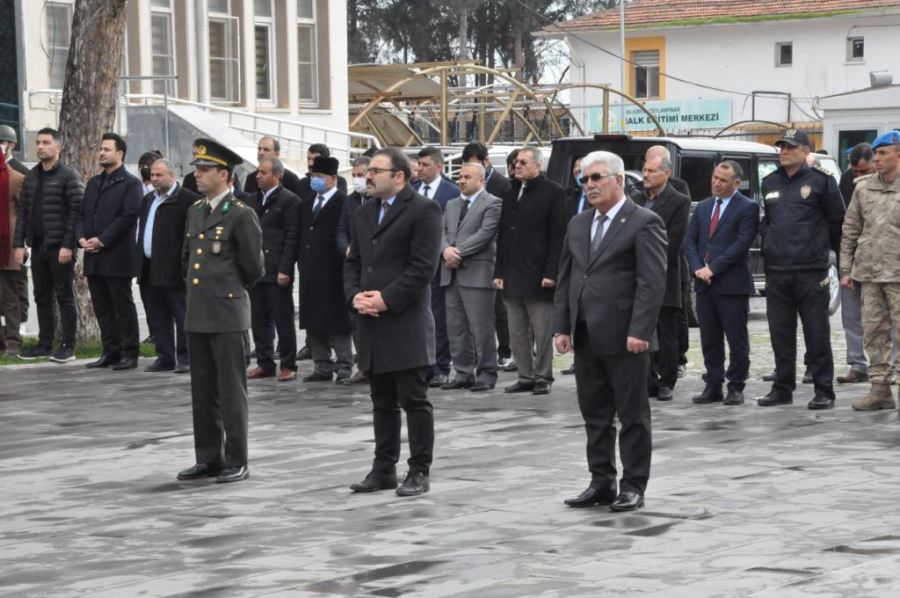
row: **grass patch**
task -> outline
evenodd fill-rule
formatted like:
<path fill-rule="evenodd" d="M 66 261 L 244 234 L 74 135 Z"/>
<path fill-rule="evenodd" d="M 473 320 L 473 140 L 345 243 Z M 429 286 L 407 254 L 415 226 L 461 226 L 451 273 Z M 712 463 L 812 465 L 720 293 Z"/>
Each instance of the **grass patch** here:
<path fill-rule="evenodd" d="M 83 342 L 76 344 L 75 351 L 76 358 L 99 358 L 102 354 L 102 346 L 99 340 Z M 8 356 L 0 353 L 0 366 L 9 365 L 19 365 L 27 363 L 36 363 L 49 362 L 49 358 L 42 358 L 31 360 L 22 360 L 15 356 Z M 145 343 L 141 343 L 139 351 L 139 356 L 148 358 L 155 357 L 156 353 L 154 345 Z M 37 345 L 37 337 L 24 337 L 22 344 L 23 348 L 30 348 Z"/>

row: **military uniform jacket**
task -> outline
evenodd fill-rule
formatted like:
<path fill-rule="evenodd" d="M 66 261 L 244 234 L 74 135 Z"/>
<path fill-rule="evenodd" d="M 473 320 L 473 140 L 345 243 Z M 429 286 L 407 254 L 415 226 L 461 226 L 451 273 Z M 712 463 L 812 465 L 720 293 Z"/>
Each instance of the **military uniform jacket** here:
<path fill-rule="evenodd" d="M 852 279 L 863 282 L 900 282 L 900 200 L 900 178 L 889 184 L 882 181 L 878 174 L 858 178 L 844 221 L 841 243 L 840 264 L 841 276 L 850 275 Z"/>
<path fill-rule="evenodd" d="M 183 256 L 187 285 L 187 307 L 185 321 L 185 331 L 196 333 L 216 333 L 245 331 L 251 326 L 249 289 L 262 277 L 265 271 L 260 224 L 254 211 L 228 193 L 211 213 L 207 214 L 207 199 L 201 199 L 188 210 Z"/>
<path fill-rule="evenodd" d="M 762 252 L 766 270 L 784 271 L 799 270 L 827 270 L 829 266 L 829 250 L 839 251 L 841 228 L 844 215 L 844 205 L 836 180 L 826 171 L 804 165 L 790 178 L 782 166 L 762 180 L 762 194 L 765 202 L 762 229 Z"/>

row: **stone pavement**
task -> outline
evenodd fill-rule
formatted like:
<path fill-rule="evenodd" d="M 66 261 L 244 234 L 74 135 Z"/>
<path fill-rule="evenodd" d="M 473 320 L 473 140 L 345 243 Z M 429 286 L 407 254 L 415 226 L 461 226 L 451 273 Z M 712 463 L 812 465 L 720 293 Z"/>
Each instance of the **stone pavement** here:
<path fill-rule="evenodd" d="M 726 596 L 880 598 L 900 596 L 900 510 L 896 507 L 900 432 L 896 413 L 854 414 L 848 402 L 866 391 L 864 385 L 838 388 L 837 409 L 811 413 L 804 407 L 812 388 L 799 388 L 793 407 L 693 406 L 688 398 L 701 388 L 697 331 L 692 329 L 691 369 L 671 404 L 653 403 L 654 461 L 646 508 L 634 514 L 612 514 L 604 508 L 568 510 L 561 500 L 582 490 L 588 480 L 584 457 L 584 437 L 571 376 L 559 377 L 550 397 L 436 391 L 437 447 L 430 494 L 402 500 L 390 492 L 352 496 L 347 487 L 366 473 L 373 449 L 367 389 L 262 380 L 251 384 L 251 479 L 237 484 L 177 483 L 173 475 L 193 462 L 188 377 L 169 374 L 90 372 L 79 365 L 0 368 L 0 595 L 20 597 L 81 596 L 94 598 L 144 596 L 224 597 L 435 596 L 513 597 L 640 596 L 663 598 Z M 763 394 L 767 388 L 758 377 L 772 367 L 759 300 L 754 300 L 752 380 L 747 397 Z M 845 371 L 838 316 L 833 319 L 837 372 Z"/>

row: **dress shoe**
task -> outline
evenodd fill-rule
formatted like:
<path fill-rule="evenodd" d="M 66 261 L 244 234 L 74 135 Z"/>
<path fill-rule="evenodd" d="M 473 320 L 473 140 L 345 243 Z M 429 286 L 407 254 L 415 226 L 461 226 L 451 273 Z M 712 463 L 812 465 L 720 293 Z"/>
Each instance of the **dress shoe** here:
<path fill-rule="evenodd" d="M 575 369 L 574 365 L 573 365 L 569 367 L 562 370 L 561 369 L 561 374 L 564 375 L 572 375 L 575 373 Z"/>
<path fill-rule="evenodd" d="M 657 400 L 662 401 L 669 401 L 673 400 L 674 395 L 673 388 L 666 386 L 660 386 L 657 393 Z"/>
<path fill-rule="evenodd" d="M 188 364 L 177 364 L 174 370 L 174 373 L 179 374 L 190 373 L 190 365 Z"/>
<path fill-rule="evenodd" d="M 764 407 L 788 404 L 792 404 L 793 400 L 791 395 L 785 395 L 771 390 L 768 394 L 757 399 L 757 404 Z"/>
<path fill-rule="evenodd" d="M 396 489 L 398 485 L 396 474 L 392 473 L 390 474 L 370 472 L 362 482 L 352 484 L 350 487 L 353 492 L 360 493 L 369 493 L 382 490 Z"/>
<path fill-rule="evenodd" d="M 120 362 L 120 357 L 118 356 L 103 354 L 100 358 L 92 362 L 88 363 L 85 367 L 89 369 L 101 368 L 105 368 L 110 367 Z"/>
<path fill-rule="evenodd" d="M 127 357 L 122 359 L 117 363 L 111 366 L 112 370 L 120 371 L 132 369 L 136 369 L 138 365 L 138 361 L 137 357 Z"/>
<path fill-rule="evenodd" d="M 438 388 L 450 382 L 448 375 L 442 374 L 435 374 L 432 378 L 429 383 L 429 387 L 434 388 Z"/>
<path fill-rule="evenodd" d="M 516 361 L 512 358 L 507 358 L 498 360 L 498 370 L 505 372 L 514 372 L 518 370 Z"/>
<path fill-rule="evenodd" d="M 809 401 L 807 405 L 808 409 L 813 410 L 817 410 L 830 409 L 834 407 L 835 399 L 817 393 L 812 400 Z"/>
<path fill-rule="evenodd" d="M 191 480 L 195 480 L 210 477 L 214 477 L 219 475 L 221 468 L 217 465 L 206 463 L 198 463 L 187 469 L 180 471 L 177 475 L 177 479 L 182 481 Z"/>
<path fill-rule="evenodd" d="M 729 390 L 723 402 L 723 405 L 740 405 L 744 403 L 744 395 L 742 391 L 738 390 Z"/>
<path fill-rule="evenodd" d="M 144 369 L 145 372 L 155 372 L 174 371 L 175 367 L 176 366 L 167 364 L 159 359 L 158 359 Z"/>
<path fill-rule="evenodd" d="M 277 382 L 284 382 L 294 380 L 297 378 L 297 374 L 295 370 L 287 369 L 282 369 L 280 373 L 277 378 Z"/>
<path fill-rule="evenodd" d="M 303 379 L 304 382 L 330 382 L 333 378 L 333 374 L 330 372 L 317 371 L 313 371 L 310 375 L 305 376 Z"/>
<path fill-rule="evenodd" d="M 418 471 L 410 471 L 400 486 L 396 491 L 396 495 L 405 497 L 421 495 L 429 491 L 430 487 L 429 479 L 427 475 Z"/>
<path fill-rule="evenodd" d="M 299 361 L 309 360 L 312 359 L 311 351 L 308 346 L 303 346 L 298 352 L 295 358 Z"/>
<path fill-rule="evenodd" d="M 346 372 L 335 372 L 334 383 L 337 384 L 343 384 L 346 380 L 350 379 L 351 375 Z"/>
<path fill-rule="evenodd" d="M 247 379 L 258 379 L 274 377 L 276 372 L 257 367 L 252 369 L 247 372 Z"/>
<path fill-rule="evenodd" d="M 777 372 L 773 371 L 769 373 L 764 375 L 763 374 L 762 380 L 766 382 L 773 382 L 776 378 L 776 373 Z"/>
<path fill-rule="evenodd" d="M 565 499 L 564 502 L 567 506 L 575 508 L 581 508 L 590 507 L 596 505 L 609 505 L 616 499 L 616 482 L 612 481 L 609 483 L 591 483 L 582 493 L 577 496 Z"/>
<path fill-rule="evenodd" d="M 707 404 L 715 402 L 720 402 L 724 399 L 721 386 L 715 385 L 707 384 L 702 392 L 691 399 L 694 404 Z"/>
<path fill-rule="evenodd" d="M 504 388 L 504 393 L 517 393 L 532 392 L 536 385 L 532 382 L 526 382 L 518 381 L 513 384 Z"/>
<path fill-rule="evenodd" d="M 858 383 L 867 382 L 869 378 L 867 373 L 852 369 L 850 369 L 846 375 L 836 377 L 836 381 L 841 384 Z"/>
<path fill-rule="evenodd" d="M 444 384 L 442 384 L 440 388 L 443 390 L 457 390 L 466 389 L 472 387 L 474 383 L 471 379 L 458 377 L 453 380 Z"/>
<path fill-rule="evenodd" d="M 216 480 L 217 483 L 228 483 L 237 482 L 249 478 L 249 468 L 245 465 L 243 466 L 229 466 L 222 469 L 219 474 Z"/>
<path fill-rule="evenodd" d="M 642 494 L 631 491 L 622 491 L 609 506 L 610 511 L 619 512 L 634 511 L 644 506 L 644 499 Z"/>
<path fill-rule="evenodd" d="M 802 380 L 802 383 L 807 384 L 813 384 L 814 382 L 813 376 L 811 371 L 808 367 L 804 373 Z"/>
<path fill-rule="evenodd" d="M 534 385 L 532 392 L 533 395 L 549 395 L 551 391 L 552 387 L 552 383 L 545 381 L 537 381 Z"/>
<path fill-rule="evenodd" d="M 367 376 L 362 371 L 358 371 L 351 376 L 345 379 L 338 380 L 339 383 L 345 385 L 362 384 L 368 382 Z"/>
<path fill-rule="evenodd" d="M 470 392 L 484 392 L 492 390 L 495 388 L 495 384 L 482 381 L 478 381 L 469 388 Z"/>

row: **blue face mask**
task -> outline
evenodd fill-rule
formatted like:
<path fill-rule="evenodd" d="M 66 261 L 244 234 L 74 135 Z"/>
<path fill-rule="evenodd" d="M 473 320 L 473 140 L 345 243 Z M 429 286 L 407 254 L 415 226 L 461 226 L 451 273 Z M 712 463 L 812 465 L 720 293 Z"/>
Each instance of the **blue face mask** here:
<path fill-rule="evenodd" d="M 584 185 L 583 179 L 581 175 L 578 175 L 575 179 L 576 186 L 580 189 L 582 189 Z"/>
<path fill-rule="evenodd" d="M 310 177 L 310 186 L 313 191 L 317 193 L 321 193 L 326 191 L 326 185 L 324 179 L 317 177 Z"/>

